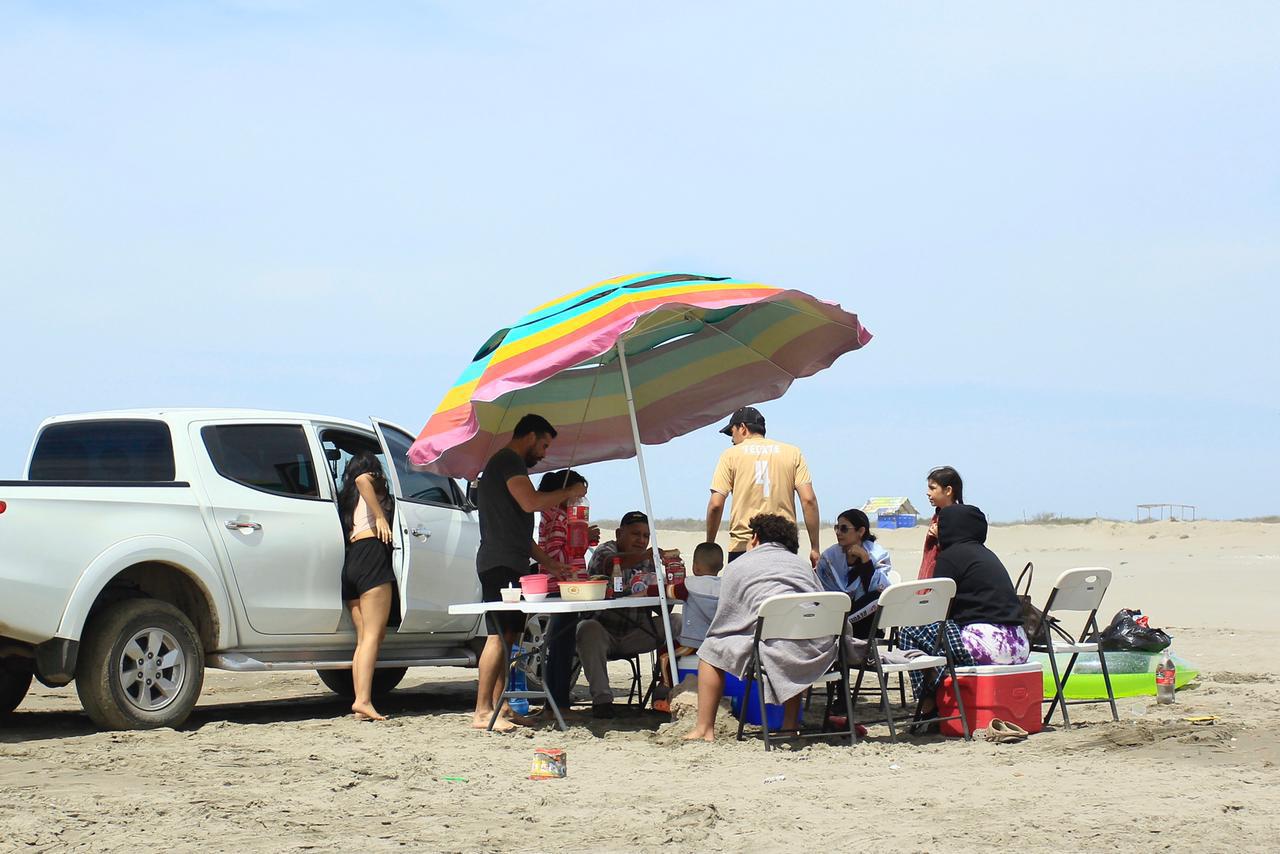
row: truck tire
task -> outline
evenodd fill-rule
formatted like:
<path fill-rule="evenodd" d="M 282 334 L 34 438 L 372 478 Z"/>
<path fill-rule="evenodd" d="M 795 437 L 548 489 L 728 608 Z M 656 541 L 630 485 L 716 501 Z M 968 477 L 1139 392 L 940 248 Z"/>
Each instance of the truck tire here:
<path fill-rule="evenodd" d="M 14 657 L 0 658 L 0 718 L 4 717 L 16 709 L 25 697 L 33 680 L 33 667 L 30 659 Z"/>
<path fill-rule="evenodd" d="M 85 711 L 98 726 L 109 729 L 143 729 L 179 726 L 185 721 L 201 693 L 204 671 L 204 650 L 191 620 L 173 605 L 155 599 L 131 599 L 111 604 L 93 617 L 85 628 L 76 671 L 76 688 Z"/>
<path fill-rule="evenodd" d="M 326 687 L 345 699 L 354 699 L 354 689 L 351 669 L 326 669 L 317 670 L 317 674 Z M 372 697 L 378 697 L 388 694 L 397 687 L 407 672 L 405 667 L 376 668 L 372 681 Z"/>

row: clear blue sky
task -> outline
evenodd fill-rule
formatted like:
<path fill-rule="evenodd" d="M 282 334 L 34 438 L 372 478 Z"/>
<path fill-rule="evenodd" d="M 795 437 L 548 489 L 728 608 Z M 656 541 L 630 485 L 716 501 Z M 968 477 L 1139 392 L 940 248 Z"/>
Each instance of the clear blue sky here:
<path fill-rule="evenodd" d="M 1001 520 L 1041 511 L 1132 517 L 1135 502 L 1182 501 L 1215 518 L 1280 513 L 1280 47 L 1277 3 L 928 3 L 342 4 L 244 1 L 200 4 L 5 3 L 0 10 L 0 400 L 0 477 L 19 476 L 34 427 L 48 414 L 149 405 L 243 405 L 389 418 L 417 431 L 480 343 L 496 328 L 549 297 L 618 273 L 666 269 L 747 277 L 809 291 L 858 312 L 876 340 L 764 408 L 772 434 L 803 446 L 826 517 L 876 494 L 909 494 L 923 510 L 924 472 L 951 463 L 966 476 L 968 498 Z M 650 451 L 657 514 L 700 516 L 721 436 L 709 429 Z M 615 515 L 639 502 L 633 463 L 589 469 L 597 515 Z"/>

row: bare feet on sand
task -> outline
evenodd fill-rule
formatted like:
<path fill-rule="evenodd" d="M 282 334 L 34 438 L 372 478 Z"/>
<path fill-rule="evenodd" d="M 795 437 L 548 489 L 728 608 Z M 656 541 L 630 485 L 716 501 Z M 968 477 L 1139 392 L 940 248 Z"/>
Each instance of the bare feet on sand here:
<path fill-rule="evenodd" d="M 353 703 L 351 710 L 357 720 L 376 721 L 383 721 L 388 720 L 386 716 L 381 714 L 370 704 L 365 704 Z"/>
<path fill-rule="evenodd" d="M 684 736 L 682 740 L 702 740 L 708 742 L 715 742 L 715 736 L 713 731 L 704 731 L 700 729 L 695 729 Z"/>
<path fill-rule="evenodd" d="M 472 729 L 485 730 L 489 728 L 489 722 L 493 715 L 492 711 L 478 711 L 473 714 Z M 514 731 L 517 727 L 516 723 L 504 716 L 500 716 L 495 722 L 492 731 L 503 733 L 508 733 Z"/>

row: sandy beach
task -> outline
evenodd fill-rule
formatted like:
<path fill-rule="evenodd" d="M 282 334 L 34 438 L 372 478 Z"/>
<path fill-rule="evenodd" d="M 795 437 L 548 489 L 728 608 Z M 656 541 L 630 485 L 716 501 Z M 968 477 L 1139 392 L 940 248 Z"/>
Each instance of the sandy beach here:
<path fill-rule="evenodd" d="M 1173 635 L 1176 653 L 1200 666 L 1203 674 L 1168 707 L 1143 697 L 1120 700 L 1121 721 L 1113 724 L 1103 707 L 1079 707 L 1072 716 L 1085 724 L 1066 732 L 1059 728 L 1007 745 L 923 737 L 889 745 L 883 726 L 855 748 L 819 742 L 766 754 L 758 741 L 681 744 L 682 725 L 652 714 L 625 715 L 612 722 L 578 719 L 567 734 L 546 727 L 506 737 L 467 729 L 475 671 L 416 668 L 380 707 L 394 718 L 382 725 L 354 722 L 313 674 L 207 674 L 204 697 L 184 729 L 119 733 L 93 731 L 72 689 L 36 688 L 0 732 L 0 849 L 16 851 L 377 851 L 630 850 L 666 845 L 675 851 L 808 849 L 1175 851 L 1273 851 L 1280 822 L 1280 669 L 1273 660 L 1280 634 L 1271 613 L 1280 590 L 1280 525 L 1222 522 L 1132 524 L 1100 521 L 1082 525 L 993 527 L 989 543 L 1015 575 L 1027 559 L 1037 563 L 1035 598 L 1042 599 L 1059 570 L 1075 566 L 1110 566 L 1118 576 L 1104 606 L 1106 620 L 1120 607 L 1140 607 Z M 914 576 L 924 530 L 881 532 L 903 577 Z M 564 780 L 528 780 L 534 747 L 564 748 L 569 774 Z M 697 534 L 659 532 L 660 544 L 692 550 Z M 1213 726 L 1192 726 L 1184 717 L 1218 715 Z"/>

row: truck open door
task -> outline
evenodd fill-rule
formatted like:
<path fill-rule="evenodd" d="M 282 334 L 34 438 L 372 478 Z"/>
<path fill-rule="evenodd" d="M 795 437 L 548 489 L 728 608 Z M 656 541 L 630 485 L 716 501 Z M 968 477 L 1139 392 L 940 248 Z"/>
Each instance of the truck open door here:
<path fill-rule="evenodd" d="M 402 618 L 399 633 L 424 632 L 471 634 L 476 630 L 478 618 L 471 616 L 451 616 L 448 612 L 449 605 L 481 601 L 481 591 L 475 565 L 475 556 L 479 541 L 478 520 L 462 489 L 451 478 L 412 469 L 406 456 L 414 438 L 404 429 L 385 421 L 371 419 L 391 463 L 389 475 L 397 505 L 399 532 L 402 588 L 400 592 Z"/>

